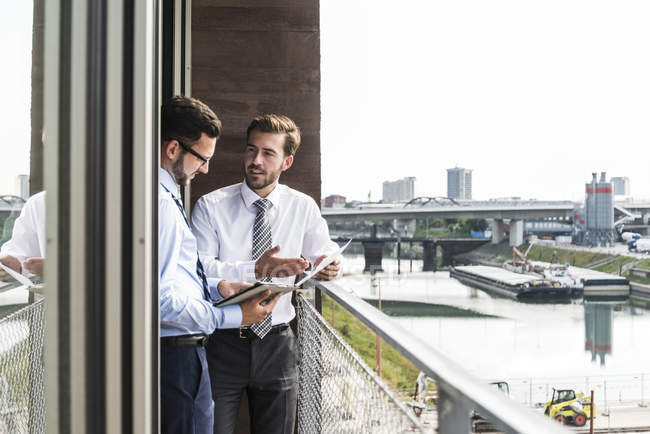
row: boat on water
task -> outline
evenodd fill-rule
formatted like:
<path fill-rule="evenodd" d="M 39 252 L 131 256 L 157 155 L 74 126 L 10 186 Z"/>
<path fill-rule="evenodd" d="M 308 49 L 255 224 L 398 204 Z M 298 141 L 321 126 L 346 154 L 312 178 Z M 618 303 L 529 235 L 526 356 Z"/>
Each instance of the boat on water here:
<path fill-rule="evenodd" d="M 583 290 L 583 284 L 577 275 L 573 271 L 574 267 L 572 267 L 568 264 L 558 264 L 529 261 L 527 256 L 533 244 L 531 243 L 527 251 L 523 254 L 515 247 L 512 248 L 513 256 L 511 261 L 507 261 L 503 264 L 503 268 L 512 272 L 525 274 L 551 281 L 558 284 L 562 287 L 569 291 L 572 296 L 577 296 L 581 294 Z"/>
<path fill-rule="evenodd" d="M 627 278 L 620 276 L 584 268 L 573 267 L 573 273 L 576 275 L 583 286 L 583 296 L 585 300 L 604 301 L 623 301 L 628 299 L 630 295 L 630 284 Z"/>
<path fill-rule="evenodd" d="M 554 264 L 538 261 L 531 261 L 532 272 L 541 274 L 545 278 L 560 282 L 563 285 L 576 288 L 574 294 L 582 294 L 585 299 L 599 301 L 623 301 L 628 299 L 630 294 L 630 285 L 628 280 L 624 277 L 591 269 L 559 264 Z"/>
<path fill-rule="evenodd" d="M 574 295 L 574 289 L 562 286 L 559 282 L 527 274 L 517 273 L 503 268 L 479 265 L 453 267 L 450 271 L 450 277 L 454 278 L 469 286 L 474 287 L 514 299 L 554 299 L 569 298 Z"/>
<path fill-rule="evenodd" d="M 630 294 L 630 284 L 626 278 L 608 273 L 596 271 L 591 269 L 572 266 L 568 264 L 551 263 L 539 261 L 529 261 L 527 257 L 531 247 L 524 253 L 522 253 L 514 246 L 512 260 L 504 263 L 504 269 L 551 281 L 568 290 L 573 297 L 581 295 L 588 300 L 619 301 L 626 300 Z"/>

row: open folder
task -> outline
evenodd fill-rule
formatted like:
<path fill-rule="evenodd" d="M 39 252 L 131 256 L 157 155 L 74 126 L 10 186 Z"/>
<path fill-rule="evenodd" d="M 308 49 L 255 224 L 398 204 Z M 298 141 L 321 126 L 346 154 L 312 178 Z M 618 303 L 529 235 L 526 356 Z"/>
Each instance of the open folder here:
<path fill-rule="evenodd" d="M 347 243 L 334 252 L 324 258 L 323 261 L 302 279 L 298 282 L 294 284 L 278 284 L 270 282 L 256 282 L 253 286 L 233 295 L 212 304 L 215 306 L 221 307 L 240 303 L 254 297 L 267 290 L 271 291 L 270 299 L 277 293 L 285 293 L 293 291 L 297 289 L 304 283 L 313 277 L 319 272 L 333 262 L 347 247 L 352 242 L 351 238 Z"/>

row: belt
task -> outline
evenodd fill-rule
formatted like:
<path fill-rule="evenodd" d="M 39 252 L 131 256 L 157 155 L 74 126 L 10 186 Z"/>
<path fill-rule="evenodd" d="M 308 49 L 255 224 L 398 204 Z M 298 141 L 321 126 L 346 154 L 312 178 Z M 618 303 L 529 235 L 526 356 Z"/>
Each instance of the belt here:
<path fill-rule="evenodd" d="M 235 329 L 219 329 L 215 330 L 215 335 L 216 333 L 232 335 L 238 337 L 242 339 L 249 339 L 256 338 L 257 336 L 250 327 L 243 327 Z M 271 335 L 278 334 L 284 331 L 289 328 L 289 324 L 285 323 L 273 325 L 267 335 Z"/>
<path fill-rule="evenodd" d="M 199 346 L 206 347 L 209 337 L 205 335 L 181 335 L 179 336 L 169 336 L 161 337 L 161 346 Z"/>

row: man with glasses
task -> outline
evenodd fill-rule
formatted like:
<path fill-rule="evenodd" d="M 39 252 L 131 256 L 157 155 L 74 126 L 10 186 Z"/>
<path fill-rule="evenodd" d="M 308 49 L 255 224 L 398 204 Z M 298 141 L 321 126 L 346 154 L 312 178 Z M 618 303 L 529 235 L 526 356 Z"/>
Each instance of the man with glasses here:
<path fill-rule="evenodd" d="M 171 98 L 161 109 L 161 131 L 159 203 L 159 276 L 161 340 L 160 353 L 161 421 L 162 433 L 211 433 L 213 429 L 213 404 L 205 350 L 207 338 L 215 329 L 223 327 L 237 327 L 258 322 L 267 316 L 278 300 L 277 295 L 268 304 L 260 305 L 270 294 L 270 290 L 241 304 L 218 308 L 213 306 L 213 300 L 222 298 L 219 291 L 230 293 L 251 286 L 243 282 L 230 282 L 216 278 L 207 279 L 197 253 L 197 245 L 181 203 L 177 185 L 186 186 L 198 173 L 208 173 L 210 159 L 221 131 L 221 122 L 208 106 L 193 98 L 179 96 Z"/>

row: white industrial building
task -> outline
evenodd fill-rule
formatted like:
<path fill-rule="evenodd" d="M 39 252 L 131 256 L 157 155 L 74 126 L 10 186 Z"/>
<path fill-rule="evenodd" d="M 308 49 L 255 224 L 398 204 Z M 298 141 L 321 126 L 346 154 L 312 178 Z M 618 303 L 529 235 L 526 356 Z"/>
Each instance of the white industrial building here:
<path fill-rule="evenodd" d="M 385 203 L 391 203 L 408 202 L 414 198 L 415 182 L 416 177 L 407 177 L 394 181 L 383 181 L 382 202 Z"/>

